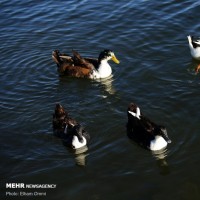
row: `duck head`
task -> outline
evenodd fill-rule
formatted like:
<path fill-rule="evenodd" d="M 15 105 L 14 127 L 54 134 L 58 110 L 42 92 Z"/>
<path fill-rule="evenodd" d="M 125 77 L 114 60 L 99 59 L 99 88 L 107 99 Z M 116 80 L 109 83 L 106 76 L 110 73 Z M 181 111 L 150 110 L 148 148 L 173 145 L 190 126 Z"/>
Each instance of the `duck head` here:
<path fill-rule="evenodd" d="M 130 103 L 128 107 L 127 112 L 128 119 L 132 118 L 133 114 L 131 113 L 136 113 L 137 105 L 134 103 Z"/>
<path fill-rule="evenodd" d="M 135 103 L 130 103 L 128 107 L 128 111 L 135 112 L 136 112 L 137 106 Z"/>
<path fill-rule="evenodd" d="M 98 61 L 100 63 L 105 60 L 106 61 L 111 60 L 117 64 L 121 63 L 120 62 L 116 57 L 113 51 L 106 49 L 107 50 L 102 51 L 99 56 Z"/>
<path fill-rule="evenodd" d="M 158 126 L 157 129 L 157 135 L 159 135 L 163 137 L 167 143 L 171 143 L 171 141 L 168 136 L 166 128 L 163 126 Z"/>
<path fill-rule="evenodd" d="M 58 104 L 56 104 L 55 109 L 55 116 L 60 118 L 61 117 L 65 117 L 63 116 L 67 115 L 67 113 L 63 107 L 62 105 Z"/>

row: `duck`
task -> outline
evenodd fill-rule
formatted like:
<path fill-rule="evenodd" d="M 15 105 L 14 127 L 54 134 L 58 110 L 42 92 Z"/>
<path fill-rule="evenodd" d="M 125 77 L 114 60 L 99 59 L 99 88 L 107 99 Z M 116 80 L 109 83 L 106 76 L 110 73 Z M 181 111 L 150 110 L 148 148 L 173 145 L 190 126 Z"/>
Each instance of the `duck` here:
<path fill-rule="evenodd" d="M 119 64 L 120 62 L 117 58 L 112 50 L 107 49 L 102 51 L 99 55 L 98 59 L 92 58 L 83 58 L 77 51 L 73 50 L 72 51 L 72 56 L 65 54 L 60 53 L 59 50 L 54 50 L 52 53 L 52 57 L 54 61 L 57 65 L 57 70 L 60 75 L 65 75 L 73 77 L 81 78 L 96 79 L 100 79 L 107 78 L 112 75 L 112 69 L 108 62 L 111 59 L 114 63 Z"/>
<path fill-rule="evenodd" d="M 131 102 L 128 107 L 127 111 L 128 121 L 126 126 L 127 128 L 127 134 L 129 138 L 133 140 L 141 146 L 152 151 L 158 151 L 163 149 L 167 147 L 168 143 L 172 143 L 168 136 L 167 132 L 166 127 L 162 125 L 158 125 L 143 115 L 143 114 L 140 109 L 136 104 Z"/>
<path fill-rule="evenodd" d="M 200 60 L 200 39 L 193 38 L 195 37 L 193 36 L 189 36 L 191 35 L 187 36 L 189 44 L 189 46 L 191 54 L 192 57 L 197 60 Z"/>
<path fill-rule="evenodd" d="M 74 119 L 70 117 L 69 113 L 68 113 L 62 105 L 58 103 L 59 104 L 56 104 L 54 113 L 53 114 L 52 124 L 53 128 L 54 135 L 62 139 L 64 144 L 68 147 L 72 149 L 79 149 L 86 146 L 88 143 L 90 139 L 90 135 L 86 132 L 85 128 Z"/>

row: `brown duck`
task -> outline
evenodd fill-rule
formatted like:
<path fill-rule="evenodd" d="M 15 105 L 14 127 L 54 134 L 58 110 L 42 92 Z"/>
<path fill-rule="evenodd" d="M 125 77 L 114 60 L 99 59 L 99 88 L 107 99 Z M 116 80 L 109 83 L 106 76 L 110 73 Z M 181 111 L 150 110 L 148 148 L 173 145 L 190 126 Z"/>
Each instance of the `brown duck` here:
<path fill-rule="evenodd" d="M 110 76 L 112 74 L 112 70 L 111 66 L 107 62 L 112 59 L 116 64 L 119 64 L 119 60 L 116 57 L 113 51 L 109 50 L 105 50 L 100 53 L 98 59 L 92 58 L 85 58 L 81 57 L 79 53 L 73 50 L 72 52 L 73 56 L 65 55 L 67 54 L 62 54 L 57 50 L 56 50 L 52 52 L 52 57 L 55 62 L 57 65 L 59 74 L 61 75 L 65 75 L 75 77 L 81 78 L 96 79 L 106 78 Z"/>

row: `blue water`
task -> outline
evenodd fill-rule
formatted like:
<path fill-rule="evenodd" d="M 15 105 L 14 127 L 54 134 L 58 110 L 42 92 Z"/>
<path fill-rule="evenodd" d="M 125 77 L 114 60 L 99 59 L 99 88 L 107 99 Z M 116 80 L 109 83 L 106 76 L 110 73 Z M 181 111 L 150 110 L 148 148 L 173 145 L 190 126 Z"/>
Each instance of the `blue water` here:
<path fill-rule="evenodd" d="M 5 195 L 7 191 L 20 192 L 24 189 L 6 189 L 6 183 L 45 184 L 56 184 L 56 189 L 29 189 L 28 192 L 46 192 L 45 197 L 32 196 L 32 199 L 95 200 L 117 200 L 125 199 L 144 200 L 148 199 L 157 200 L 179 199 L 190 200 L 200 200 L 200 183 L 199 178 L 200 156 L 199 150 L 200 140 L 199 105 L 200 93 L 200 74 L 195 73 L 195 68 L 199 63 L 191 58 L 186 35 L 200 36 L 199 22 L 200 2 L 195 0 L 177 1 L 152 1 L 148 0 L 120 1 L 73 0 L 63 1 L 23 1 L 15 0 L 11 1 L 1 0 L 0 24 L 1 32 L 0 37 L 1 47 L 0 74 L 1 78 L 0 101 L 1 110 L 0 115 L 0 125 L 1 147 L 0 155 L 1 163 L 0 169 L 1 177 L 1 199 L 26 199 L 31 197 Z M 113 77 L 102 81 L 95 81 L 65 77 L 61 77 L 57 74 L 56 65 L 52 60 L 51 55 L 53 50 L 58 49 L 62 52 L 69 53 L 74 49 L 80 52 L 82 56 L 98 57 L 99 52 L 107 48 L 113 50 L 120 61 L 119 65 L 110 62 L 113 70 Z M 127 121 L 126 110 L 130 101 L 138 104 L 144 114 L 154 121 L 167 127 L 168 134 L 172 142 L 161 155 L 154 155 L 128 139 L 125 127 Z M 58 102 L 68 109 L 70 114 L 85 126 L 91 137 L 88 149 L 85 153 L 75 155 L 65 147 L 60 139 L 53 136 L 51 123 L 54 106 Z"/>

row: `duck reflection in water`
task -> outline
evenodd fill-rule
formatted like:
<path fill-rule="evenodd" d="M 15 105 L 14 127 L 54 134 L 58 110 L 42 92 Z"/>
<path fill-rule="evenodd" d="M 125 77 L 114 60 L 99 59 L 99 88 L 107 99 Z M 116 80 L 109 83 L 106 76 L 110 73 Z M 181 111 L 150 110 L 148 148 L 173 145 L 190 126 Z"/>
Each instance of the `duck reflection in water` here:
<path fill-rule="evenodd" d="M 141 112 L 139 107 L 134 103 L 130 103 L 127 110 L 128 119 L 127 126 L 127 136 L 132 140 L 144 148 L 150 150 L 156 158 L 157 159 L 163 162 L 160 164 L 166 167 L 167 163 L 164 165 L 165 161 L 166 153 L 166 148 L 168 144 L 168 143 L 172 143 L 168 136 L 167 131 L 165 127 L 161 125 L 158 125 L 146 117 Z"/>
<path fill-rule="evenodd" d="M 106 92 L 111 95 L 115 94 L 116 91 L 114 87 L 113 88 L 113 84 L 114 78 L 113 80 L 113 75 L 112 75 L 107 78 L 96 80 L 94 81 L 98 82 L 105 92 Z"/>
<path fill-rule="evenodd" d="M 76 149 L 72 149 L 66 146 L 65 144 L 63 141 L 63 145 L 67 147 L 67 150 L 74 155 L 75 161 L 78 166 L 86 166 L 86 157 L 90 154 L 88 153 L 88 149 L 87 145 L 84 146 L 80 148 Z"/>
<path fill-rule="evenodd" d="M 163 148 L 163 149 L 155 151 L 151 151 L 154 158 L 156 159 L 157 165 L 160 171 L 160 174 L 165 175 L 169 174 L 170 172 L 169 166 L 166 160 L 168 152 L 168 149 L 167 148 Z"/>
<path fill-rule="evenodd" d="M 53 129 L 54 135 L 62 139 L 64 145 L 70 149 L 76 156 L 76 159 L 78 154 L 82 154 L 88 150 L 87 145 L 89 141 L 90 137 L 83 126 L 79 124 L 76 120 L 70 117 L 67 111 L 66 112 L 64 108 L 62 105 L 58 104 L 56 104 L 55 109 L 55 111 L 53 115 L 53 121 L 52 119 Z M 78 163 L 85 163 L 85 161 L 82 161 Z"/>

